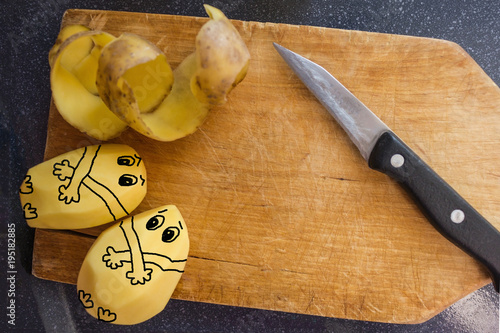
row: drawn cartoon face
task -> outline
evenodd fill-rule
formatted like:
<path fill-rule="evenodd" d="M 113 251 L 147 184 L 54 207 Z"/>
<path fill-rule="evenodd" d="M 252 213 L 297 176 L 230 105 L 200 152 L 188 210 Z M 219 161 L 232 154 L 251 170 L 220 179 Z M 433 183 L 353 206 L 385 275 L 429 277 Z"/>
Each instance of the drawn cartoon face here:
<path fill-rule="evenodd" d="M 142 174 L 137 175 L 125 173 L 119 177 L 118 182 L 119 185 L 125 187 L 137 185 L 143 186 L 145 179 Z M 119 156 L 117 159 L 117 165 L 120 166 L 131 167 L 131 171 L 135 166 L 136 172 L 139 167 L 141 163 L 142 159 L 137 155 L 132 156 Z"/>
<path fill-rule="evenodd" d="M 182 242 L 183 243 L 187 241 L 185 229 L 182 220 L 178 219 L 178 209 L 166 208 L 163 210 L 159 210 L 153 215 L 146 220 L 138 221 L 135 222 L 136 227 L 135 228 L 137 233 L 143 244 L 143 250 L 147 252 L 154 251 L 160 253 L 172 253 L 172 249 L 178 249 L 178 244 Z"/>
<path fill-rule="evenodd" d="M 27 222 L 31 227 L 61 229 L 74 229 L 91 227 L 113 221 L 128 214 L 137 207 L 144 197 L 147 189 L 146 172 L 143 161 L 133 149 L 125 145 L 111 144 L 84 147 L 61 155 L 38 165 L 29 170 L 20 188 L 20 198 Z"/>
<path fill-rule="evenodd" d="M 146 185 L 146 175 L 144 167 L 144 162 L 141 157 L 131 150 L 127 155 L 127 151 L 121 151 L 121 154 L 109 154 L 101 156 L 98 156 L 100 164 L 94 167 L 95 179 L 99 182 L 103 182 L 114 193 L 122 193 L 122 195 L 126 196 L 125 192 L 133 195 L 135 188 L 144 188 Z"/>
<path fill-rule="evenodd" d="M 145 212 L 115 224 L 103 232 L 94 243 L 84 260 L 78 278 L 77 287 L 81 303 L 91 315 L 101 320 L 118 324 L 135 324 L 146 320 L 154 316 L 165 307 L 179 280 L 184 269 L 189 249 L 189 240 L 186 225 L 178 209 L 173 204 Z"/>

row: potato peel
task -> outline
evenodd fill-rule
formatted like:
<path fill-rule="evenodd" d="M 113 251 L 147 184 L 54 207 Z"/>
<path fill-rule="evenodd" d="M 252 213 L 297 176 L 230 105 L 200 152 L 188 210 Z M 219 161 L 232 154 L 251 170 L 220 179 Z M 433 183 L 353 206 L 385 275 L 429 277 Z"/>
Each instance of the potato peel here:
<path fill-rule="evenodd" d="M 224 104 L 230 91 L 243 80 L 247 72 L 250 56 L 247 47 L 236 29 L 221 11 L 209 5 L 204 5 L 210 20 L 202 26 L 196 38 L 194 51 L 173 72 L 167 61 L 165 54 L 152 43 L 134 34 L 125 33 L 116 39 L 107 33 L 99 31 L 89 31 L 85 26 L 72 26 L 62 30 L 60 35 L 49 55 L 52 70 L 51 77 L 54 99 L 59 111 L 68 122 L 82 131 L 103 141 L 118 135 L 127 125 L 144 135 L 160 141 L 173 141 L 195 132 L 204 121 L 211 107 Z M 82 100 L 75 94 L 83 94 L 85 102 L 76 104 L 75 100 Z M 102 121 L 109 127 L 102 131 Z M 64 52 L 70 53 L 71 57 L 64 57 Z M 112 37 L 103 42 L 108 36 Z"/>
<path fill-rule="evenodd" d="M 173 74 L 164 54 L 155 45 L 140 37 L 129 33 L 124 33 L 104 49 L 99 60 L 98 71 L 96 84 L 100 95 L 105 104 L 119 117 L 135 130 L 147 135 L 151 134 L 148 127 L 141 118 L 141 114 L 157 106 L 171 90 L 173 79 Z M 141 109 L 137 96 L 137 91 L 144 91 L 146 100 L 157 100 L 157 103 L 146 103 L 147 109 Z M 132 72 L 132 76 L 128 74 L 140 66 L 145 68 L 143 72 Z M 158 87 L 163 88 L 158 91 Z"/>
<path fill-rule="evenodd" d="M 164 54 L 148 42 L 136 36 L 128 34 L 123 36 L 111 43 L 104 49 L 99 62 L 97 85 L 99 93 L 108 107 L 137 131 L 151 138 L 162 141 L 173 141 L 195 132 L 205 119 L 212 105 L 220 105 L 226 102 L 227 94 L 245 77 L 250 57 L 246 46 L 238 32 L 221 11 L 213 7 L 204 5 L 211 20 L 204 24 L 196 37 L 196 51 L 186 58 L 173 73 L 174 81 L 171 93 L 152 112 L 144 114 L 130 81 L 124 73 L 138 64 L 160 57 Z M 123 65 L 127 60 L 130 66 Z"/>
<path fill-rule="evenodd" d="M 86 31 L 90 31 L 90 28 L 82 25 L 70 25 L 62 28 L 57 38 L 55 43 L 49 52 L 49 65 L 52 67 L 59 50 L 63 42 L 64 42 L 70 37 L 78 33 Z"/>
<path fill-rule="evenodd" d="M 109 42 L 115 38 L 106 32 L 85 30 L 79 26 L 75 28 L 69 25 L 68 30 L 63 29 L 57 42 L 49 53 L 49 61 L 51 65 L 51 71 L 50 75 L 53 100 L 59 112 L 64 119 L 73 126 L 92 137 L 104 141 L 117 136 L 128 126 L 121 120 L 112 112 L 108 108 L 96 93 L 97 89 L 92 89 L 92 78 L 97 74 L 96 57 L 95 53 Z M 84 60 L 86 65 L 81 65 Z"/>
<path fill-rule="evenodd" d="M 249 52 L 244 42 L 236 29 L 221 11 L 209 5 L 204 6 L 211 20 L 202 27 L 196 38 L 196 60 L 198 64 L 197 70 L 191 81 L 191 88 L 195 96 L 202 102 L 212 105 L 220 105 L 226 102 L 228 94 L 237 84 L 243 80 L 246 75 L 248 68 L 250 56 Z"/>

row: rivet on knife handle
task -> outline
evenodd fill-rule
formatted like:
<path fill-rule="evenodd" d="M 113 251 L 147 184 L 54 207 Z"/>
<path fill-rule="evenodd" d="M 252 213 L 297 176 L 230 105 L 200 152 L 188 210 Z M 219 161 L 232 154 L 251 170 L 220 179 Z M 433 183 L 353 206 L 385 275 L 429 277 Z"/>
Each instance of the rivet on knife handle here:
<path fill-rule="evenodd" d="M 370 110 L 336 79 L 322 67 L 315 63 L 275 43 L 275 48 L 291 68 L 347 133 L 371 168 L 384 172 L 399 182 L 411 193 L 435 228 L 460 248 L 483 264 L 489 270 L 495 289 L 499 293 L 500 275 L 500 233 L 412 151 Z"/>
<path fill-rule="evenodd" d="M 403 186 L 414 198 L 427 218 L 440 233 L 471 256 L 481 262 L 488 270 L 492 278 L 495 289 L 499 293 L 500 271 L 500 233 L 452 188 L 424 162 L 405 144 L 393 132 L 385 132 L 376 143 L 369 159 L 369 166 L 373 169 L 385 173 Z"/>

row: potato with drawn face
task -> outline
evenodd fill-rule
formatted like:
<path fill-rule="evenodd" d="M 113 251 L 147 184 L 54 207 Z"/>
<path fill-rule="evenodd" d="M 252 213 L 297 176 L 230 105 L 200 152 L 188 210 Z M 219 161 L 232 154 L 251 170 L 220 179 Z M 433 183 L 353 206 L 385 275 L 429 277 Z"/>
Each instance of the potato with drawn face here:
<path fill-rule="evenodd" d="M 174 205 L 167 205 L 128 218 L 106 229 L 96 240 L 86 255 L 78 276 L 77 288 L 80 301 L 89 313 L 99 320 L 116 324 L 132 325 L 145 321 L 163 310 L 183 273 L 189 249 L 189 242 L 187 228 L 179 211 Z"/>
<path fill-rule="evenodd" d="M 145 164 L 134 149 L 126 145 L 114 144 L 104 144 L 85 147 L 66 153 L 37 165 L 29 169 L 20 188 L 20 198 L 26 221 L 31 228 L 70 229 L 87 228 L 114 221 L 131 213 L 139 204 L 145 196 L 147 188 Z"/>

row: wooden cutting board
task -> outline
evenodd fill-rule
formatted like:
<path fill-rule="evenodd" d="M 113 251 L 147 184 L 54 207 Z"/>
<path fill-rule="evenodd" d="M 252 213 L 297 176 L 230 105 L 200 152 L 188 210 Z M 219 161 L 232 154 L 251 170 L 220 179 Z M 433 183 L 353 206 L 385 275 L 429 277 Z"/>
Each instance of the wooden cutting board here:
<path fill-rule="evenodd" d="M 146 162 L 149 182 L 147 196 L 133 214 L 166 204 L 175 204 L 181 210 L 189 229 L 191 248 L 186 270 L 173 296 L 178 299 L 360 320 L 400 323 L 415 323 L 425 321 L 466 295 L 490 282 L 485 270 L 434 230 L 404 191 L 388 177 L 371 170 L 342 130 L 286 65 L 272 47 L 272 42 L 276 42 L 323 65 L 397 133 L 412 148 L 496 227 L 500 229 L 500 89 L 457 44 L 441 40 L 294 25 L 233 21 L 249 48 L 252 58 L 248 77 L 231 93 L 228 103 L 214 109 L 199 131 L 178 141 L 167 143 L 156 142 L 129 130 L 112 142 L 126 143 L 136 149 Z M 174 69 L 194 48 L 194 39 L 205 18 L 84 10 L 68 10 L 61 24 L 83 24 L 117 35 L 127 31 L 146 37 L 166 52 Z M 81 261 L 102 227 L 83 231 L 36 230 L 32 272 L 36 277 L 75 284 Z M 68 125 L 51 104 L 45 158 L 49 159 L 71 149 L 98 143 Z"/>

